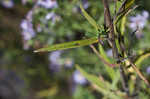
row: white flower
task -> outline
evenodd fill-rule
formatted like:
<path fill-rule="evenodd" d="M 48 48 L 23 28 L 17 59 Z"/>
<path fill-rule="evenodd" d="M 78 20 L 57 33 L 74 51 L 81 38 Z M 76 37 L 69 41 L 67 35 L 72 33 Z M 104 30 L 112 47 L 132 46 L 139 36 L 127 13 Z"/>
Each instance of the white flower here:
<path fill-rule="evenodd" d="M 130 22 L 129 26 L 134 32 L 137 28 L 139 29 L 143 29 L 146 24 L 147 20 L 149 16 L 149 13 L 147 11 L 143 11 L 142 14 L 138 14 L 135 16 L 130 17 L 129 19 L 131 23 Z"/>
<path fill-rule="evenodd" d="M 82 76 L 80 72 L 77 70 L 73 73 L 73 79 L 75 83 L 80 84 L 86 84 L 87 82 L 87 81 L 84 76 Z"/>
<path fill-rule="evenodd" d="M 56 1 L 57 0 L 40 0 L 36 3 L 39 5 L 47 9 L 56 8 L 58 7 L 58 5 Z"/>
<path fill-rule="evenodd" d="M 15 5 L 14 4 L 13 0 L 2 0 L 1 2 L 2 6 L 6 7 L 7 8 L 11 8 Z"/>

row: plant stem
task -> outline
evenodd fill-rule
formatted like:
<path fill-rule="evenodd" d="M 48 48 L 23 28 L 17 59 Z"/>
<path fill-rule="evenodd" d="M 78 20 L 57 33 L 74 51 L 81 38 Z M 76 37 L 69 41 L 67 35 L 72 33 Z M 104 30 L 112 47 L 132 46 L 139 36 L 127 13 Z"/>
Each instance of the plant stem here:
<path fill-rule="evenodd" d="M 122 79 L 122 85 L 124 90 L 127 94 L 129 97 L 129 95 L 128 82 L 127 84 L 128 80 L 126 76 L 122 65 L 119 66 L 119 67 L 121 79 Z"/>
<path fill-rule="evenodd" d="M 106 61 L 100 54 L 93 45 L 90 45 L 90 46 L 94 52 L 99 58 L 103 63 L 111 67 L 119 66 L 119 64 L 112 64 Z"/>
<path fill-rule="evenodd" d="M 102 0 L 102 1 L 104 5 L 104 20 L 106 27 L 110 28 L 110 30 L 109 37 L 112 44 L 112 48 L 113 56 L 116 60 L 120 60 L 119 54 L 118 50 L 116 46 L 115 39 L 118 39 L 114 37 L 116 36 L 115 35 L 113 21 L 111 18 L 109 7 L 108 2 L 107 0 Z M 125 74 L 124 71 L 123 67 L 121 65 L 119 66 L 120 72 L 120 74 L 122 78 L 122 83 L 124 90 L 127 94 L 129 97 L 128 84 L 127 79 Z"/>

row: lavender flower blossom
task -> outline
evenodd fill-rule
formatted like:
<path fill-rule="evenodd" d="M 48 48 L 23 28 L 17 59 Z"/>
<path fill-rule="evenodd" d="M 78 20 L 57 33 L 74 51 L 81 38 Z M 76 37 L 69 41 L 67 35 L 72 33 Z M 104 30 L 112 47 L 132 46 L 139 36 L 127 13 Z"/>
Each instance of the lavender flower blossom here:
<path fill-rule="evenodd" d="M 38 5 L 43 7 L 47 9 L 56 8 L 58 7 L 58 5 L 56 1 L 57 0 L 39 0 L 37 3 Z"/>
<path fill-rule="evenodd" d="M 23 5 L 25 5 L 27 2 L 27 0 L 21 0 Z"/>
<path fill-rule="evenodd" d="M 107 56 L 112 57 L 113 56 L 112 51 L 112 49 L 110 49 L 106 51 Z"/>
<path fill-rule="evenodd" d="M 23 21 L 22 19 L 21 26 L 21 27 L 23 31 L 22 30 L 23 39 L 27 41 L 32 39 L 35 35 L 35 31 L 34 31 L 32 23 L 31 24 L 28 20 L 24 19 Z"/>
<path fill-rule="evenodd" d="M 150 74 L 150 66 L 148 66 L 146 70 L 146 73 L 149 74 Z"/>
<path fill-rule="evenodd" d="M 149 16 L 149 13 L 147 11 L 143 11 L 141 15 L 139 14 L 137 14 L 134 18 L 133 16 L 131 17 L 130 18 L 131 23 L 130 23 L 129 27 L 133 30 L 134 30 L 138 29 L 136 28 L 143 29 L 146 24 L 147 20 Z"/>
<path fill-rule="evenodd" d="M 34 36 L 35 38 L 36 33 L 34 29 L 33 28 L 32 19 L 33 11 L 31 10 L 27 13 L 26 18 L 27 19 L 23 19 L 20 25 L 20 26 L 22 30 L 21 34 L 22 34 L 23 37 L 24 47 L 25 50 L 29 49 L 30 45 L 29 46 L 28 41 L 32 39 Z"/>
<path fill-rule="evenodd" d="M 129 26 L 132 30 L 133 31 L 137 30 L 138 28 L 138 31 L 136 33 L 137 38 L 139 38 L 143 35 L 141 31 L 142 31 L 142 30 L 145 26 L 147 22 L 148 16 L 149 18 L 149 13 L 147 11 L 143 11 L 142 14 L 138 14 L 135 16 L 130 17 L 129 19 L 131 23 L 130 22 Z"/>
<path fill-rule="evenodd" d="M 82 76 L 80 72 L 76 70 L 73 74 L 73 79 L 76 84 L 81 84 L 82 85 L 87 83 L 87 81 L 84 76 Z"/>
<path fill-rule="evenodd" d="M 32 39 L 34 37 L 35 37 L 36 34 L 33 28 L 33 27 L 32 23 L 25 19 L 23 21 L 22 19 L 21 26 L 22 32 L 21 33 L 23 37 L 24 44 L 24 48 L 26 51 L 29 47 L 28 43 L 26 42 Z"/>
<path fill-rule="evenodd" d="M 86 10 L 89 6 L 88 0 L 82 0 L 84 10 L 85 8 Z"/>
<path fill-rule="evenodd" d="M 61 62 L 61 58 L 60 60 L 62 52 L 63 51 L 53 51 L 55 52 L 51 52 L 49 55 L 50 66 L 49 67 L 52 71 L 56 72 L 60 71 L 61 65 L 62 65 Z"/>
<path fill-rule="evenodd" d="M 55 12 L 52 12 L 48 13 L 45 17 L 46 21 L 49 20 L 53 21 L 52 22 L 52 24 L 55 24 L 56 21 L 60 21 L 61 20 L 60 16 L 54 13 Z"/>
<path fill-rule="evenodd" d="M 0 3 L 1 3 L 3 7 L 7 8 L 11 8 L 14 7 L 14 3 L 13 0 L 4 0 L 0 1 Z"/>

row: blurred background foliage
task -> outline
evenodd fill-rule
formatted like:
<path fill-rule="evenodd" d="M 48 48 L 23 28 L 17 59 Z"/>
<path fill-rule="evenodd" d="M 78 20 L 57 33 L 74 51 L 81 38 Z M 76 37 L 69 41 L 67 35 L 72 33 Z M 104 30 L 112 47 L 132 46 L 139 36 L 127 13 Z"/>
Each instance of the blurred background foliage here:
<path fill-rule="evenodd" d="M 102 95 L 97 92 L 94 88 L 90 86 L 89 82 L 75 69 L 75 64 L 80 64 L 84 70 L 90 73 L 97 75 L 102 75 L 106 80 L 111 81 L 111 79 L 108 74 L 107 69 L 97 57 L 91 50 L 88 46 L 79 48 L 66 50 L 62 51 L 57 51 L 49 53 L 33 53 L 33 50 L 52 44 L 66 42 L 76 40 L 84 39 L 86 33 L 97 32 L 93 28 L 83 16 L 79 7 L 79 0 L 13 0 L 1 0 L 0 3 L 0 69 L 0 98 L 3 99 L 61 99 L 82 99 L 101 99 Z M 145 23 L 139 23 L 144 25 L 141 29 L 140 33 L 136 33 L 135 39 L 130 39 L 136 41 L 132 44 L 135 53 L 141 53 L 143 48 L 149 48 L 150 36 L 149 32 L 150 28 L 149 18 L 147 18 Z M 97 23 L 101 25 L 104 23 L 103 6 L 101 0 L 81 0 L 84 8 L 97 22 Z M 150 2 L 149 0 L 137 0 L 136 4 L 140 6 L 130 15 L 136 17 L 137 14 L 142 14 L 145 10 L 149 12 L 150 8 L 149 6 Z M 148 58 L 143 61 L 140 65 L 140 69 L 144 74 L 150 81 L 150 63 Z M 127 21 L 126 31 L 132 34 L 133 25 L 130 29 L 130 16 Z M 144 99 L 149 99 L 149 94 L 148 96 L 149 91 L 145 91 L 145 93 L 140 92 L 140 96 L 144 96 Z M 104 46 L 105 50 L 110 58 L 112 55 L 111 50 L 108 46 Z M 113 0 L 109 0 L 111 7 L 111 11 L 114 12 Z"/>

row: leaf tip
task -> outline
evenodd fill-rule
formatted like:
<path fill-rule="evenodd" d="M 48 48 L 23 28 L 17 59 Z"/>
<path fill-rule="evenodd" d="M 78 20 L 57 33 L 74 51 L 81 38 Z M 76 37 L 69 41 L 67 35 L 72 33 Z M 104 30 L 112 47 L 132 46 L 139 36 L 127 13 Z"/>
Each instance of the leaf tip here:
<path fill-rule="evenodd" d="M 35 53 L 40 52 L 37 50 L 32 51 Z"/>
<path fill-rule="evenodd" d="M 33 51 L 34 53 L 43 52 L 43 49 L 38 49 Z"/>

